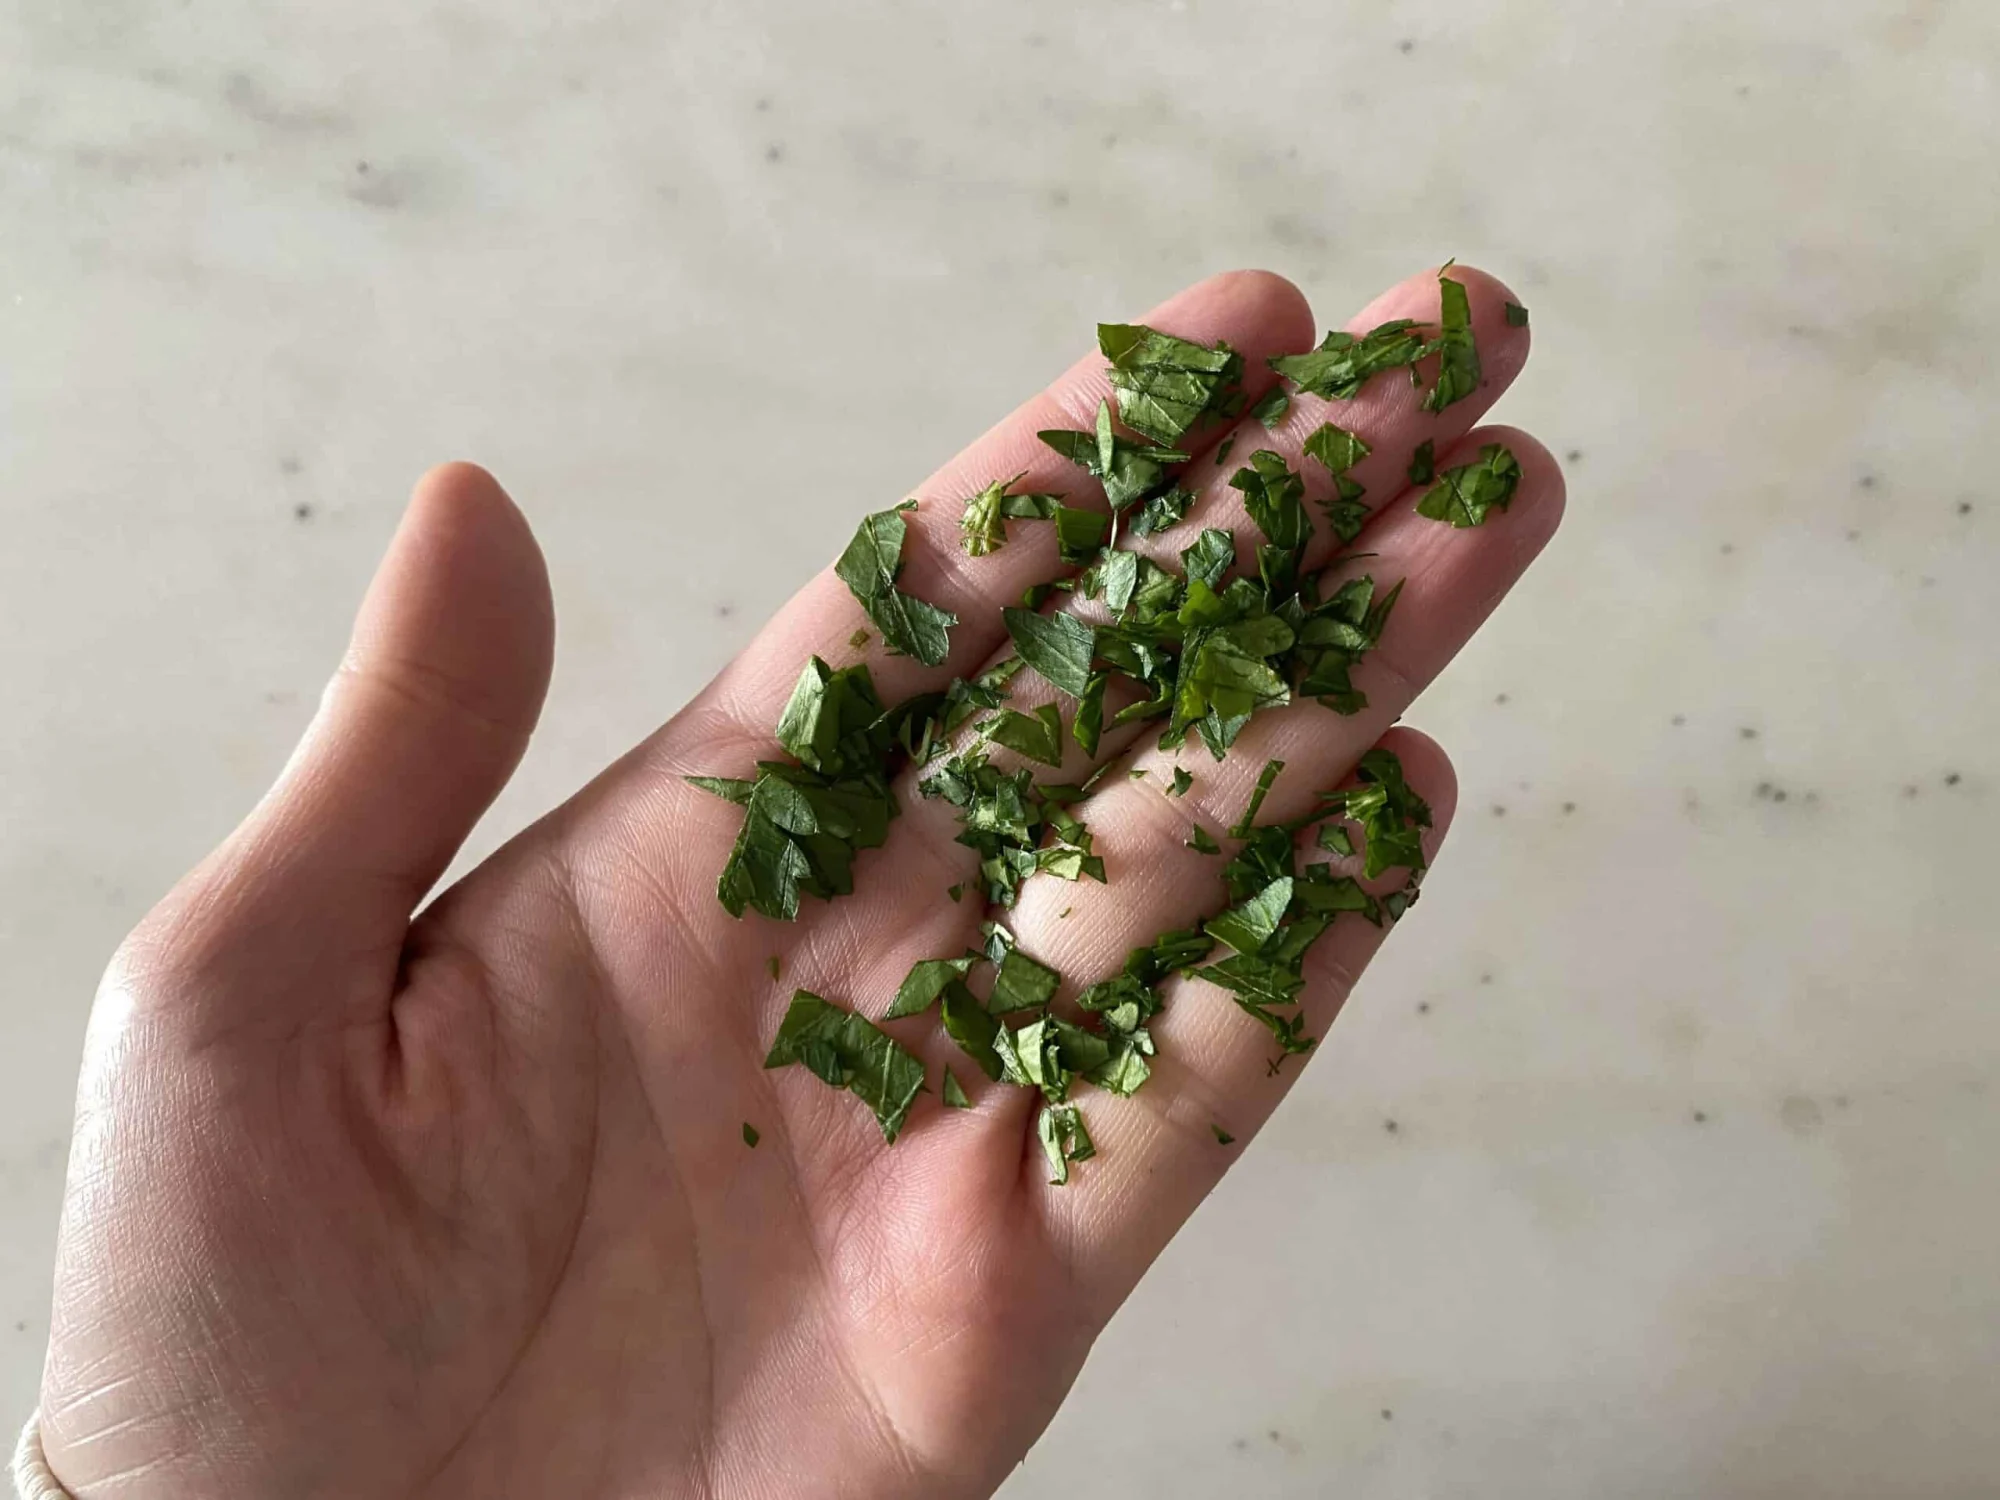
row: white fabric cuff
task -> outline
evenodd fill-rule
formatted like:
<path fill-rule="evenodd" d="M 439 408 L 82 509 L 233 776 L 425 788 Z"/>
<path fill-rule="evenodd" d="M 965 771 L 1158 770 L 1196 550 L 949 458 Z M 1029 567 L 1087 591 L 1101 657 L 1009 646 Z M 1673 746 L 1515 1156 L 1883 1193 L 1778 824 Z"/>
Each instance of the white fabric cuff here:
<path fill-rule="evenodd" d="M 47 1464 L 42 1445 L 38 1410 L 28 1420 L 21 1434 L 12 1460 L 12 1476 L 18 1500 L 74 1500 L 73 1496 L 55 1479 Z"/>

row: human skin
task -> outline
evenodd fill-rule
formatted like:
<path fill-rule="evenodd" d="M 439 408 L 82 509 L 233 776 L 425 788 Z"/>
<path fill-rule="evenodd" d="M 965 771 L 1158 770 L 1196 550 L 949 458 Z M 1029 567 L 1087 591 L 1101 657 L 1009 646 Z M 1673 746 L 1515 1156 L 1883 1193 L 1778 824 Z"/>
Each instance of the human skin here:
<path fill-rule="evenodd" d="M 975 944 L 988 908 L 941 894 L 976 873 L 947 808 L 903 781 L 887 847 L 859 858 L 856 893 L 784 923 L 728 916 L 713 893 L 741 816 L 682 777 L 750 774 L 805 660 L 867 661 L 885 702 L 945 683 L 1007 653 L 999 607 L 1062 572 L 1050 527 L 1017 521 L 1004 548 L 974 560 L 958 548 L 959 501 L 1002 475 L 1101 508 L 1096 485 L 1036 441 L 1040 427 L 1087 427 L 1106 388 L 1101 358 L 1086 357 L 918 488 L 900 587 L 958 614 L 950 658 L 936 669 L 849 642 L 866 617 L 830 569 L 811 580 L 694 702 L 435 900 L 425 898 L 525 750 L 551 671 L 554 614 L 544 565 L 524 516 L 482 469 L 447 465 L 419 483 L 312 725 L 266 798 L 140 925 L 113 958 L 91 1012 L 62 1225 L 41 1419 L 50 1467 L 77 1496 L 145 1500 L 286 1496 L 951 1497 L 989 1495 L 1046 1426 L 1107 1319 L 1299 1077 L 1300 1062 L 1270 1073 L 1270 1034 L 1199 981 L 1169 985 L 1154 1079 L 1130 1100 L 1091 1094 L 1086 1115 L 1099 1152 L 1061 1188 L 1048 1184 L 1028 1091 L 987 1083 L 926 1016 L 887 1024 L 934 1080 L 892 1148 L 862 1104 L 799 1069 L 760 1066 L 795 986 L 877 1015 L 913 962 Z M 1300 398 L 1274 433 L 1246 418 L 1232 455 L 1278 449 L 1322 499 L 1330 486 L 1299 443 L 1329 417 L 1373 446 L 1355 474 L 1379 508 L 1341 575 L 1408 581 L 1381 643 L 1356 674 L 1369 706 L 1348 718 L 1310 702 L 1257 715 L 1221 764 L 1194 742 L 1174 755 L 1141 726 L 1107 730 L 1095 758 L 1071 746 L 1060 780 L 1125 760 L 1079 810 L 1107 864 L 1107 884 L 1031 879 L 1009 919 L 1024 948 L 1081 984 L 1114 971 L 1128 948 L 1223 905 L 1217 862 L 1183 847 L 1188 823 L 1233 824 L 1267 758 L 1286 761 L 1264 819 L 1301 816 L 1378 742 L 1397 753 L 1445 831 L 1455 787 L 1442 751 L 1396 723 L 1553 535 L 1564 485 L 1545 448 L 1519 431 L 1472 426 L 1524 364 L 1529 330 L 1504 326 L 1502 285 L 1462 266 L 1486 377 L 1474 396 L 1433 416 L 1399 373 L 1377 378 L 1351 403 Z M 1184 290 L 1142 321 L 1244 351 L 1252 397 L 1270 380 L 1264 357 L 1311 348 L 1319 332 L 1298 289 L 1270 273 L 1237 271 Z M 1445 467 L 1503 440 L 1525 471 L 1511 508 L 1464 532 L 1416 516 L 1403 471 L 1426 437 Z M 1385 932 L 1345 918 L 1308 956 L 1307 1031 L 1322 1036 Z M 1258 539 L 1211 448 L 1188 467 L 1202 498 L 1179 529 L 1135 544 L 1167 562 L 1205 525 L 1233 529 L 1243 558 Z M 1393 287 L 1346 326 L 1437 314 L 1434 270 Z M 942 1110 L 935 1080 L 952 1060 L 974 1108 Z M 1176 763 L 1197 778 L 1183 800 L 1159 794 Z M 1335 545 L 1321 524 L 1307 565 L 1325 566 Z M 1051 696 L 1024 672 L 1015 707 Z"/>

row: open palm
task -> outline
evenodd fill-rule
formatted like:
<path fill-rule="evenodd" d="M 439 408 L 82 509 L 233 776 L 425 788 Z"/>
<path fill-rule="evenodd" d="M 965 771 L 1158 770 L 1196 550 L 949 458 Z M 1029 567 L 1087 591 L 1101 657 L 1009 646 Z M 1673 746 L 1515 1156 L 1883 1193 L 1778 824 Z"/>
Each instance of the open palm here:
<path fill-rule="evenodd" d="M 885 1024 L 925 1062 L 932 1085 L 892 1147 L 855 1097 L 762 1060 L 795 987 L 878 1017 L 912 963 L 977 946 L 988 910 L 948 807 L 902 782 L 887 846 L 860 856 L 853 896 L 805 905 L 796 923 L 728 916 L 714 892 L 742 815 L 683 778 L 751 775 L 804 661 L 867 662 L 885 702 L 945 685 L 1006 653 L 999 608 L 1064 571 L 1048 527 L 1023 525 L 989 557 L 958 548 L 959 501 L 1001 476 L 1102 508 L 1095 484 L 1035 440 L 1038 428 L 1087 426 L 1107 386 L 1095 357 L 1081 362 L 918 490 L 901 587 L 959 615 L 949 659 L 932 669 L 857 637 L 867 618 L 831 571 L 813 580 L 690 707 L 412 920 L 412 913 L 517 762 L 543 698 L 553 647 L 546 575 L 524 520 L 482 471 L 441 469 L 420 486 L 313 727 L 265 802 L 144 923 L 113 961 L 93 1013 L 63 1225 L 42 1423 L 50 1467 L 79 1496 L 964 1496 L 989 1494 L 1045 1426 L 1111 1312 L 1283 1095 L 1299 1066 L 1271 1071 L 1271 1036 L 1211 986 L 1169 985 L 1151 1084 L 1130 1099 L 1091 1096 L 1092 1159 L 1062 1188 L 1049 1184 L 1029 1090 L 988 1083 L 927 1016 Z M 1093 759 L 1070 745 L 1065 780 L 1112 759 L 1151 774 L 1105 776 L 1080 810 L 1106 863 L 1106 884 L 1033 877 L 1006 918 L 1024 949 L 1082 984 L 1114 971 L 1129 948 L 1225 905 L 1214 859 L 1183 846 L 1191 823 L 1223 836 L 1269 757 L 1286 761 L 1264 817 L 1298 818 L 1385 736 L 1445 827 L 1453 785 L 1441 752 L 1393 723 L 1546 543 L 1561 513 L 1562 482 L 1543 448 L 1520 433 L 1470 430 L 1526 358 L 1527 332 L 1503 319 L 1504 287 L 1464 269 L 1485 369 L 1478 391 L 1434 416 L 1404 379 L 1381 378 L 1332 414 L 1374 449 L 1354 474 L 1381 503 L 1344 575 L 1408 581 L 1386 634 L 1356 675 L 1369 705 L 1346 718 L 1310 702 L 1256 716 L 1227 760 L 1162 751 L 1142 725 L 1107 730 Z M 1148 316 L 1154 327 L 1243 350 L 1254 397 L 1269 355 L 1311 348 L 1318 332 L 1297 290 L 1265 273 L 1204 281 Z M 1511 509 L 1472 531 L 1415 516 L 1403 471 L 1427 438 L 1441 468 L 1503 439 L 1525 471 Z M 1383 933 L 1339 922 L 1307 961 L 1306 1030 L 1322 1033 Z M 1203 526 L 1233 529 L 1246 560 L 1258 539 L 1213 452 L 1215 436 L 1188 467 L 1200 500 L 1181 527 L 1140 544 L 1169 559 Z M 1274 432 L 1249 423 L 1234 446 L 1297 453 L 1331 408 L 1304 396 Z M 1438 313 L 1429 273 L 1385 293 L 1353 326 Z M 973 1107 L 943 1110 L 936 1091 L 949 1064 Z M 1196 774 L 1183 798 L 1162 795 L 1177 763 Z M 1048 685 L 1023 673 L 1012 702 L 1029 706 Z"/>

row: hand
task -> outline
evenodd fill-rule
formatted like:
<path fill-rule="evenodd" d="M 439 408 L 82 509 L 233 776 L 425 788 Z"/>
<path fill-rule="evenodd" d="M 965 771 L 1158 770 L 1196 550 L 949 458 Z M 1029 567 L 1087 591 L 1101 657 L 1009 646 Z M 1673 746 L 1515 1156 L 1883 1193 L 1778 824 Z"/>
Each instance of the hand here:
<path fill-rule="evenodd" d="M 1097 1153 L 1064 1188 L 1048 1184 L 1027 1090 L 986 1083 L 926 1015 L 886 1027 L 926 1059 L 932 1086 L 892 1148 L 863 1104 L 799 1069 L 760 1066 L 795 986 L 877 1017 L 912 963 L 976 945 L 985 909 L 942 893 L 975 872 L 946 807 L 904 783 L 887 847 L 860 857 L 856 893 L 783 923 L 728 917 L 713 892 L 742 814 L 681 778 L 750 773 L 807 656 L 868 661 L 886 703 L 972 672 L 1005 651 L 999 607 L 1061 571 L 1050 526 L 1015 522 L 1006 547 L 975 560 L 958 548 L 959 500 L 1006 474 L 1100 507 L 1094 484 L 1035 440 L 1039 427 L 1088 427 L 1106 383 L 1087 357 L 920 488 L 901 587 L 958 614 L 949 661 L 935 669 L 848 642 L 866 618 L 831 570 L 814 579 L 692 705 L 413 919 L 414 911 L 521 756 L 551 672 L 552 614 L 545 568 L 523 517 L 483 471 L 449 466 L 424 479 L 361 611 L 352 644 L 305 739 L 262 804 L 136 930 L 109 967 L 91 1019 L 62 1230 L 42 1420 L 51 1469 L 81 1497 L 534 1496 L 972 1496 L 990 1493 L 1048 1422 L 1103 1324 L 1298 1076 L 1269 1070 L 1272 1038 L 1215 988 L 1185 980 L 1155 1022 L 1156 1076 L 1135 1097 L 1088 1096 Z M 1523 364 L 1528 332 L 1503 322 L 1504 287 L 1466 269 L 1486 381 L 1472 397 L 1430 416 L 1407 380 L 1386 375 L 1329 414 L 1374 447 L 1355 475 L 1381 504 L 1349 569 L 1408 583 L 1384 638 L 1356 676 L 1370 704 L 1349 718 L 1310 702 L 1258 715 L 1220 765 L 1192 739 L 1180 755 L 1198 779 L 1181 801 L 1160 795 L 1174 762 L 1140 726 L 1106 732 L 1099 752 L 1153 772 L 1107 777 L 1082 810 L 1108 866 L 1108 884 L 1031 879 L 1009 919 L 1026 950 L 1083 982 L 1114 971 L 1127 948 L 1222 905 L 1217 861 L 1182 846 L 1190 822 L 1232 824 L 1267 757 L 1287 762 L 1264 816 L 1297 817 L 1380 740 L 1395 750 L 1444 831 L 1454 787 L 1441 751 L 1394 724 L 1550 538 L 1563 486 L 1548 453 L 1520 432 L 1467 431 Z M 1252 397 L 1269 381 L 1265 356 L 1310 348 L 1318 333 L 1297 289 L 1269 274 L 1237 272 L 1182 292 L 1145 321 L 1244 351 Z M 1525 469 L 1512 509 L 1464 532 L 1415 516 L 1403 471 L 1425 437 L 1444 466 L 1503 439 Z M 1337 923 L 1308 959 L 1307 1031 L 1322 1034 L 1383 933 L 1357 919 Z M 1244 558 L 1258 539 L 1211 448 L 1189 465 L 1201 502 L 1151 553 L 1170 560 L 1201 525 L 1232 527 Z M 1321 494 L 1327 477 L 1297 451 L 1330 408 L 1306 396 L 1273 434 L 1247 420 L 1235 448 L 1277 447 Z M 1428 273 L 1390 290 L 1350 326 L 1438 314 Z M 973 1096 L 972 1110 L 944 1112 L 934 1090 L 946 1062 Z M 1016 707 L 1048 687 L 1023 673 Z"/>

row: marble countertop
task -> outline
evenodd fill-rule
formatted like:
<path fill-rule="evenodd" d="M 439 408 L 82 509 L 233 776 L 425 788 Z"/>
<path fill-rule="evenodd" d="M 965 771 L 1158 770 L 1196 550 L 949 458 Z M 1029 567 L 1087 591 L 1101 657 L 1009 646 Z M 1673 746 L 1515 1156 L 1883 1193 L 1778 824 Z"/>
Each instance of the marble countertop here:
<path fill-rule="evenodd" d="M 1411 715 L 1456 753 L 1466 808 L 1415 929 L 1389 950 L 1293 1099 L 1106 1334 L 1072 1399 L 1005 1496 L 1967 1497 L 2000 1493 L 2000 962 L 1986 861 L 2000 839 L 2000 504 L 1985 443 L 2000 395 L 2000 7 L 1958 2 L 1639 6 L 1568 0 L 962 6 L 355 0 L 333 7 L 0 0 L 0 1413 L 32 1403 L 77 1053 L 92 983 L 118 937 L 260 792 L 299 733 L 414 474 L 444 456 L 487 462 L 523 501 L 550 555 L 563 625 L 558 679 L 536 748 L 471 852 L 477 856 L 672 711 L 852 529 L 1070 358 L 1090 329 L 1217 267 L 1259 263 L 1297 279 L 1330 323 L 1405 272 L 1451 253 L 1502 273 L 1534 305 L 1536 361 L 1501 410 L 1566 455 L 1571 515 L 1534 577 Z"/>

